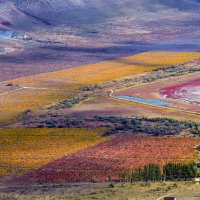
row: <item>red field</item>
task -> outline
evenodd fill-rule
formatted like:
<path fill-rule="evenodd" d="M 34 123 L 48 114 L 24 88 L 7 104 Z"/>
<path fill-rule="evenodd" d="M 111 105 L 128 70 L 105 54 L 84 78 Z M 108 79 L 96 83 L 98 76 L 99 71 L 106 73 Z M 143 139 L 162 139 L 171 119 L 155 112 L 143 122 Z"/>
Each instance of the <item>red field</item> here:
<path fill-rule="evenodd" d="M 87 149 L 79 151 L 70 155 L 54 161 L 37 170 L 29 172 L 11 181 L 12 184 L 50 183 L 92 181 L 105 181 L 110 179 L 119 180 L 121 173 L 127 169 L 134 169 L 152 163 L 156 163 L 162 166 L 163 164 L 171 162 L 172 163 L 190 163 L 195 161 L 198 157 L 198 152 L 194 148 L 195 146 L 200 144 L 200 139 L 184 138 L 165 138 L 143 137 L 126 136 L 128 137 L 122 137 L 114 138 L 108 141 Z"/>

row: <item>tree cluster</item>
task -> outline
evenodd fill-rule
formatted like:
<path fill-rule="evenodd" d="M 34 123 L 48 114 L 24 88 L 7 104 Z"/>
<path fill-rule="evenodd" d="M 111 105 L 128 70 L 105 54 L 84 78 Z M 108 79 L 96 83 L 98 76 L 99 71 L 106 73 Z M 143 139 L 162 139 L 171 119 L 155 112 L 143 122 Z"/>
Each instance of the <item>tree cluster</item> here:
<path fill-rule="evenodd" d="M 169 164 L 165 164 L 162 168 L 159 165 L 155 164 L 151 164 L 147 165 L 142 168 L 138 168 L 134 170 L 127 170 L 122 174 L 121 179 L 122 181 L 126 182 L 145 181 L 160 181 L 167 180 L 165 181 L 185 180 L 190 180 L 193 178 L 197 177 L 198 173 L 198 172 L 197 168 L 195 164 L 185 164 L 167 163 Z"/>

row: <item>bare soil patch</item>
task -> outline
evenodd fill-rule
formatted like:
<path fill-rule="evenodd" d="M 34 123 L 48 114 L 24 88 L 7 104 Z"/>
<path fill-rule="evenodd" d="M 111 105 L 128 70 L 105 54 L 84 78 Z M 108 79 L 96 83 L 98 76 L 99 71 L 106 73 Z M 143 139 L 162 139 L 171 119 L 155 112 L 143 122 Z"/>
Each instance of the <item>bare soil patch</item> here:
<path fill-rule="evenodd" d="M 181 84 L 194 80 L 199 78 L 199 73 L 195 73 L 197 74 L 193 74 L 180 77 L 173 78 L 148 84 L 140 85 L 141 86 L 132 87 L 128 89 L 118 91 L 114 93 L 115 96 L 119 96 L 122 95 L 138 97 L 146 99 L 159 100 L 161 100 L 169 103 L 169 107 L 187 111 L 198 112 L 200 112 L 200 105 L 188 103 L 184 101 L 177 99 L 167 99 L 162 96 L 159 91 L 160 90 L 163 88 L 164 88 Z"/>

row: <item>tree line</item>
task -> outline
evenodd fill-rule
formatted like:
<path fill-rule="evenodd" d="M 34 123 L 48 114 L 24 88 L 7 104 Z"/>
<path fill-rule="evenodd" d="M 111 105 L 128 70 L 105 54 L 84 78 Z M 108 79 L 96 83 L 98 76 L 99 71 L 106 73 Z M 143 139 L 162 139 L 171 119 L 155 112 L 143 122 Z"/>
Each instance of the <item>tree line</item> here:
<path fill-rule="evenodd" d="M 178 180 L 176 181 L 182 180 L 187 181 L 185 180 L 190 180 L 198 176 L 198 169 L 195 164 L 189 164 L 171 163 L 167 163 L 169 164 L 165 164 L 162 168 L 159 165 L 155 164 L 151 164 L 147 165 L 142 168 L 138 168 L 134 170 L 125 170 L 121 177 L 121 181 L 127 182 L 146 181 L 165 181 L 163 180 L 169 181 L 173 181 Z"/>

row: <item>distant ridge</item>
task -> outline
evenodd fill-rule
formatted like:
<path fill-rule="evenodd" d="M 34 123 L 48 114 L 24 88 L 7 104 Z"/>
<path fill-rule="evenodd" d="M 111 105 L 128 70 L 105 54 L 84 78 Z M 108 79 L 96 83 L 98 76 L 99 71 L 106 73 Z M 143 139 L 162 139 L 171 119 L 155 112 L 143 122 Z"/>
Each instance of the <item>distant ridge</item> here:
<path fill-rule="evenodd" d="M 66 23 L 70 24 L 87 23 L 100 20 L 104 20 L 108 17 L 113 17 L 123 15 L 137 15 L 136 11 L 147 12 L 156 12 L 161 10 L 176 9 L 180 11 L 196 12 L 200 10 L 200 0 L 122 0 L 56 0 L 0 0 L 0 24 L 4 26 L 13 26 L 19 29 L 31 29 L 35 24 L 54 25 Z"/>

